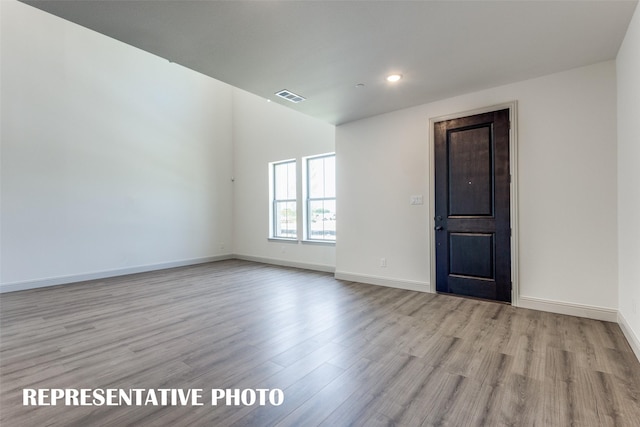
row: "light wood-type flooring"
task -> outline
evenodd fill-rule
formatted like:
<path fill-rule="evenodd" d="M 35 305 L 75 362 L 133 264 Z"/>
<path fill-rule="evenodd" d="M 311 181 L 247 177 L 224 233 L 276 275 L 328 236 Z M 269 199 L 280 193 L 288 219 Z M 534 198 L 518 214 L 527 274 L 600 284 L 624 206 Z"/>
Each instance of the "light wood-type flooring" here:
<path fill-rule="evenodd" d="M 339 281 L 330 274 L 232 260 L 214 263 L 0 295 L 0 425 L 5 426 L 293 426 L 436 426 L 640 426 L 640 366 L 617 324 L 523 309 L 495 303 Z M 39 406 L 22 406 L 23 388 L 204 389 L 204 406 Z M 282 406 L 211 406 L 210 389 L 280 388 L 286 398 Z"/>

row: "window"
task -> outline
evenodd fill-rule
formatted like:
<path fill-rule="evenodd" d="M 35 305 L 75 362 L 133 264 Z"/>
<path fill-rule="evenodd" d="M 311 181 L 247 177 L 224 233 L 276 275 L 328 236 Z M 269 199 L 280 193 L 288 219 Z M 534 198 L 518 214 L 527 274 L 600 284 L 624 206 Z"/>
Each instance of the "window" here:
<path fill-rule="evenodd" d="M 272 237 L 276 238 L 297 239 L 297 203 L 296 190 L 296 160 L 290 160 L 271 164 L 272 188 Z"/>
<path fill-rule="evenodd" d="M 269 163 L 270 187 L 270 229 L 269 238 L 276 239 L 296 240 L 301 239 L 305 242 L 317 243 L 324 242 L 334 244 L 336 240 L 336 196 L 335 173 L 335 153 L 326 154 L 303 158 L 301 163 L 303 168 L 302 173 L 298 177 L 297 160 L 293 159 Z M 305 184 L 297 186 L 301 176 Z M 302 198 L 298 198 L 298 191 L 301 187 Z M 297 214 L 302 211 L 302 215 Z"/>
<path fill-rule="evenodd" d="M 336 196 L 335 173 L 335 153 L 319 156 L 306 158 L 306 193 L 305 228 L 306 240 L 319 241 L 330 241 L 335 242 L 336 238 Z"/>

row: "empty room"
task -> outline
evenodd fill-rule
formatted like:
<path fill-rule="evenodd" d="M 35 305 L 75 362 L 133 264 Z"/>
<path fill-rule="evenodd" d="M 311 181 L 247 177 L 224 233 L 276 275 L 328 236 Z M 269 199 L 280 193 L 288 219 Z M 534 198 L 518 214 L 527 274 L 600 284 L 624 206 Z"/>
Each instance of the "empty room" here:
<path fill-rule="evenodd" d="M 637 0 L 565 1 L 381 1 L 1 0 L 0 302 L 0 426 L 639 426 L 640 414 L 640 8 Z"/>

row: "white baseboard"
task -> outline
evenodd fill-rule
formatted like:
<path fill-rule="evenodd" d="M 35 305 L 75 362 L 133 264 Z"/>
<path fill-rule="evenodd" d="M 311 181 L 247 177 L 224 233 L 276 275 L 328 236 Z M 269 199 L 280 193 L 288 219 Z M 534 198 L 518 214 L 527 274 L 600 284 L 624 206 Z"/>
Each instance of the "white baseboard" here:
<path fill-rule="evenodd" d="M 277 259 L 273 258 L 261 257 L 246 255 L 234 254 L 233 257 L 235 259 L 250 261 L 267 264 L 289 267 L 325 272 L 334 273 L 336 267 L 329 265 L 297 262 L 288 260 Z"/>
<path fill-rule="evenodd" d="M 637 358 L 640 362 L 640 338 L 634 332 L 627 321 L 622 314 L 623 313 L 618 312 L 618 323 L 621 329 Z"/>
<path fill-rule="evenodd" d="M 430 284 L 427 282 L 399 279 L 391 279 L 383 277 L 336 271 L 335 276 L 336 279 L 355 282 L 402 289 L 421 292 L 431 292 Z"/>
<path fill-rule="evenodd" d="M 73 283 L 106 278 L 125 275 L 152 271 L 211 262 L 232 259 L 232 254 L 224 255 L 206 257 L 175 261 L 163 263 L 138 266 L 75 275 L 61 276 L 28 281 L 13 282 L 0 285 L 0 293 L 11 292 Z"/>
<path fill-rule="evenodd" d="M 618 310 L 609 308 L 571 303 L 543 299 L 532 297 L 520 296 L 519 301 L 515 305 L 518 307 L 574 316 L 613 322 L 618 322 Z"/>

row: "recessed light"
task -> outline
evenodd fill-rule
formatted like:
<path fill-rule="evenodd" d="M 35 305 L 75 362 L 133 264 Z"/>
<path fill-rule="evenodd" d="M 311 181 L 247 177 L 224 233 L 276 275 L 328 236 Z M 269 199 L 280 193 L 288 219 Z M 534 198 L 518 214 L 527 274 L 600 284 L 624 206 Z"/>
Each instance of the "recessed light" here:
<path fill-rule="evenodd" d="M 389 82 L 397 82 L 402 79 L 402 75 L 398 74 L 392 74 L 388 76 L 387 75 L 386 80 Z"/>

